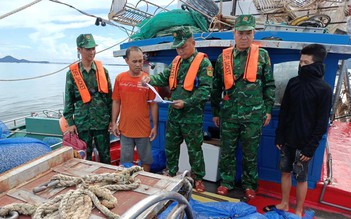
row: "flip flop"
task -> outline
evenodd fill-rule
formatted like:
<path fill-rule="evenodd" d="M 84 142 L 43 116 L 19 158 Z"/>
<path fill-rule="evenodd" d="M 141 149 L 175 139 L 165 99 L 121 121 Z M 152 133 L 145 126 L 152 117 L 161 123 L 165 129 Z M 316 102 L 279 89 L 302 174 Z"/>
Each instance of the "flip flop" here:
<path fill-rule="evenodd" d="M 277 213 L 279 215 L 283 216 L 284 219 L 287 219 L 286 212 L 283 210 L 278 209 L 277 210 L 276 205 L 269 205 L 263 208 L 264 213 L 265 212 L 269 212 L 273 211 Z"/>
<path fill-rule="evenodd" d="M 245 195 L 248 200 L 253 199 L 256 197 L 256 193 L 253 189 L 247 188 L 245 191 Z"/>
<path fill-rule="evenodd" d="M 229 189 L 227 187 L 223 186 L 219 186 L 217 189 L 217 193 L 221 195 L 227 196 L 229 191 Z"/>
<path fill-rule="evenodd" d="M 205 186 L 202 181 L 203 180 L 199 180 L 195 182 L 195 190 L 198 192 L 205 192 Z"/>
<path fill-rule="evenodd" d="M 269 206 L 265 206 L 262 210 L 265 212 L 273 211 L 278 210 L 276 207 L 276 205 L 267 205 Z"/>

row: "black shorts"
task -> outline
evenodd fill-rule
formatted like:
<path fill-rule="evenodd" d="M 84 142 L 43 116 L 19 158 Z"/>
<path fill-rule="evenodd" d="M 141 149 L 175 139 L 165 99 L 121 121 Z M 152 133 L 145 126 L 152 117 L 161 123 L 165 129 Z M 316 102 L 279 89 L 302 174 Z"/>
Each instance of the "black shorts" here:
<path fill-rule="evenodd" d="M 301 151 L 296 148 L 292 148 L 287 146 L 288 145 L 283 145 L 280 151 L 280 170 L 283 172 L 291 172 L 294 176 L 297 182 L 303 182 L 307 181 L 309 161 L 301 161 L 300 158 L 300 152 Z"/>

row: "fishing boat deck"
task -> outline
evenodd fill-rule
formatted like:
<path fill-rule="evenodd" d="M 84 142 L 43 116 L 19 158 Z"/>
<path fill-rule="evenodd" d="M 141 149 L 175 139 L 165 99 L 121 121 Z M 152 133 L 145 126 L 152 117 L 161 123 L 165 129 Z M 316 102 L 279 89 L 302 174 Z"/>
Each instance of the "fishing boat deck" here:
<path fill-rule="evenodd" d="M 320 182 L 317 185 L 316 189 L 309 189 L 305 204 L 305 210 L 310 209 L 314 210 L 315 212 L 316 219 L 338 219 L 351 218 L 351 161 L 348 156 L 351 152 L 351 123 L 334 121 L 329 128 L 328 139 L 328 144 L 329 152 L 332 156 L 332 170 L 331 182 L 326 185 L 325 191 L 322 197 L 322 193 L 324 185 L 324 180 L 328 179 L 328 151 L 326 151 L 324 158 L 324 164 Z M 248 204 L 255 206 L 258 212 L 263 214 L 263 208 L 268 205 L 277 204 L 280 202 L 280 184 L 260 180 L 258 192 L 256 198 L 248 201 Z M 203 194 L 193 191 L 193 195 L 199 196 L 201 200 L 209 199 L 213 201 L 246 201 L 244 198 L 245 194 L 240 184 L 237 184 L 235 188 L 229 192 L 227 198 L 231 198 L 231 200 L 226 200 L 226 198 L 222 196 L 213 196 L 216 192 L 219 182 L 203 181 L 206 187 L 207 193 Z M 295 196 L 296 192 L 295 187 L 293 187 L 290 199 L 291 207 L 290 212 L 294 213 L 296 202 Z"/>
<path fill-rule="evenodd" d="M 332 184 L 329 186 L 336 188 L 341 189 L 350 193 L 351 193 L 351 162 L 350 158 L 351 150 L 351 122 L 344 122 L 334 121 L 331 125 L 330 130 L 329 128 L 328 142 L 330 149 L 331 156 L 333 169 L 332 170 Z M 327 168 L 325 165 L 324 170 L 324 176 L 327 176 Z M 327 163 L 327 160 L 324 161 Z M 325 159 L 327 158 L 325 155 Z"/>
<path fill-rule="evenodd" d="M 73 158 L 73 153 L 71 148 L 63 147 L 26 164 L 13 169 L 0 175 L 0 206 L 4 206 L 13 203 L 21 203 L 40 204 L 45 202 L 74 188 L 59 187 L 58 188 L 50 187 L 34 194 L 33 189 L 46 183 L 56 174 L 63 174 L 69 176 L 81 177 L 92 174 L 110 173 L 122 171 L 124 168 L 119 166 L 109 165 L 99 163 L 80 159 Z M 179 191 L 183 185 L 183 180 L 177 178 L 173 178 L 157 174 L 141 171 L 136 173 L 136 179 L 140 179 L 141 183 L 138 189 L 126 191 L 117 191 L 112 195 L 117 198 L 117 205 L 111 211 L 116 214 L 122 215 L 137 203 L 142 200 L 151 195 L 166 191 Z M 151 218 L 157 214 L 164 207 L 167 202 L 163 201 L 149 208 L 138 218 Z M 92 211 L 91 218 L 105 218 L 103 214 L 96 208 Z M 18 218 L 29 218 L 26 216 L 21 216 Z"/>
<path fill-rule="evenodd" d="M 341 218 L 351 218 L 351 161 L 349 157 L 351 153 L 351 122 L 346 122 L 334 121 L 330 126 L 328 133 L 328 137 L 326 151 L 324 156 L 323 169 L 319 183 L 317 183 L 316 189 L 309 189 L 307 195 L 305 204 L 306 208 L 315 209 L 317 218 Z M 261 181 L 258 194 L 258 198 L 249 202 L 249 204 L 256 206 L 258 211 L 262 213 L 262 208 L 267 205 L 276 204 L 280 202 L 280 184 Z M 296 201 L 295 197 L 296 191 L 295 187 L 292 188 L 290 203 L 294 205 Z M 327 166 L 329 161 L 332 166 Z"/>
<path fill-rule="evenodd" d="M 328 137 L 327 146 L 332 157 L 332 175 L 329 183 L 327 184 L 323 195 L 324 182 L 328 177 L 328 150 L 325 154 L 322 174 L 316 188 L 308 191 L 306 202 L 306 209 L 310 208 L 316 211 L 316 219 L 329 218 L 351 218 L 351 162 L 349 158 L 351 141 L 351 123 L 346 123 L 335 121 L 330 126 Z M 55 197 L 55 195 L 60 194 L 61 190 L 50 190 L 41 192 L 37 194 L 32 194 L 32 189 L 37 186 L 49 181 L 52 176 L 58 173 L 63 173 L 72 176 L 81 176 L 89 174 L 97 174 L 109 172 L 120 171 L 120 167 L 113 165 L 107 165 L 79 159 L 74 159 L 70 153 L 65 152 L 59 156 L 55 153 L 63 153 L 56 150 L 51 153 L 49 161 L 45 161 L 40 167 L 36 166 L 41 158 L 32 162 L 32 166 L 24 171 L 21 166 L 10 171 L 13 175 L 6 173 L 0 175 L 0 206 L 15 202 L 40 203 L 48 199 Z M 177 191 L 182 186 L 179 178 L 174 179 L 157 174 L 141 172 L 137 176 L 142 182 L 142 187 L 148 187 L 148 190 L 140 190 L 126 192 L 120 191 L 114 194 L 118 201 L 118 207 L 112 210 L 117 214 L 122 214 L 136 203 L 148 196 L 153 192 L 166 191 Z M 280 194 L 280 184 L 275 182 L 269 182 L 261 180 L 259 184 L 259 188 L 257 198 L 248 202 L 250 204 L 256 207 L 258 212 L 263 213 L 262 208 L 267 205 L 279 203 Z M 244 201 L 244 193 L 240 185 L 230 192 L 228 197 L 224 197 L 216 194 L 216 189 L 220 182 L 204 181 L 208 192 L 202 193 L 193 192 L 192 198 L 201 202 L 218 201 L 228 201 L 233 202 Z M 293 212 L 295 200 L 295 189 L 293 186 L 291 200 L 292 205 L 291 212 Z M 101 218 L 102 214 L 96 208 L 92 213 L 94 217 Z M 213 139 L 209 141 L 204 141 L 210 144 L 216 145 L 219 143 Z M 63 192 L 69 190 L 65 188 Z M 22 216 L 20 218 L 30 218 Z M 111 154 L 117 152 L 111 151 Z M 133 193 L 132 197 L 129 193 Z"/>

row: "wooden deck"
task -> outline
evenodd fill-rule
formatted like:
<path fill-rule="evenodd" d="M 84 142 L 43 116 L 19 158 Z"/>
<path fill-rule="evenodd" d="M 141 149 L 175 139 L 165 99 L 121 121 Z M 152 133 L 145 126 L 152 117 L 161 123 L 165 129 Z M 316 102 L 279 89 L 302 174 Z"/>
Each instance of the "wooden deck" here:
<path fill-rule="evenodd" d="M 4 206 L 13 203 L 22 203 L 39 204 L 44 203 L 58 195 L 65 193 L 70 189 L 74 189 L 75 186 L 67 188 L 63 187 L 55 188 L 48 188 L 43 191 L 36 193 L 33 192 L 33 188 L 49 182 L 52 177 L 57 174 L 61 174 L 69 176 L 81 177 L 92 174 L 110 173 L 122 171 L 125 169 L 117 166 L 103 164 L 85 160 L 73 158 L 72 148 L 66 147 L 62 147 L 46 155 L 19 167 L 13 169 L 0 175 L 0 206 Z M 177 178 L 173 178 L 161 175 L 141 171 L 136 173 L 136 178 L 141 180 L 141 184 L 137 189 L 128 191 L 117 191 L 112 195 L 117 198 L 117 205 L 111 211 L 116 214 L 122 215 L 133 206 L 140 201 L 151 195 L 167 191 L 179 191 L 183 185 L 183 180 Z M 152 218 L 166 205 L 166 200 L 151 207 L 137 218 Z M 90 218 L 106 218 L 103 214 L 95 208 L 92 212 Z M 27 216 L 21 216 L 18 218 L 31 218 Z"/>

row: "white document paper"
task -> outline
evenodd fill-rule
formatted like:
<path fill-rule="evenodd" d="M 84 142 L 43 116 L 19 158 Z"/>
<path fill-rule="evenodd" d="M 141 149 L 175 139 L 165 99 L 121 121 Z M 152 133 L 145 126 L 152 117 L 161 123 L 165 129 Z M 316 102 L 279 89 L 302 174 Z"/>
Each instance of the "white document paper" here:
<path fill-rule="evenodd" d="M 153 102 L 168 103 L 173 103 L 173 101 L 163 100 L 162 98 L 158 93 L 154 87 L 147 83 L 147 85 L 155 94 L 156 95 L 154 100 L 150 100 L 147 102 Z"/>

